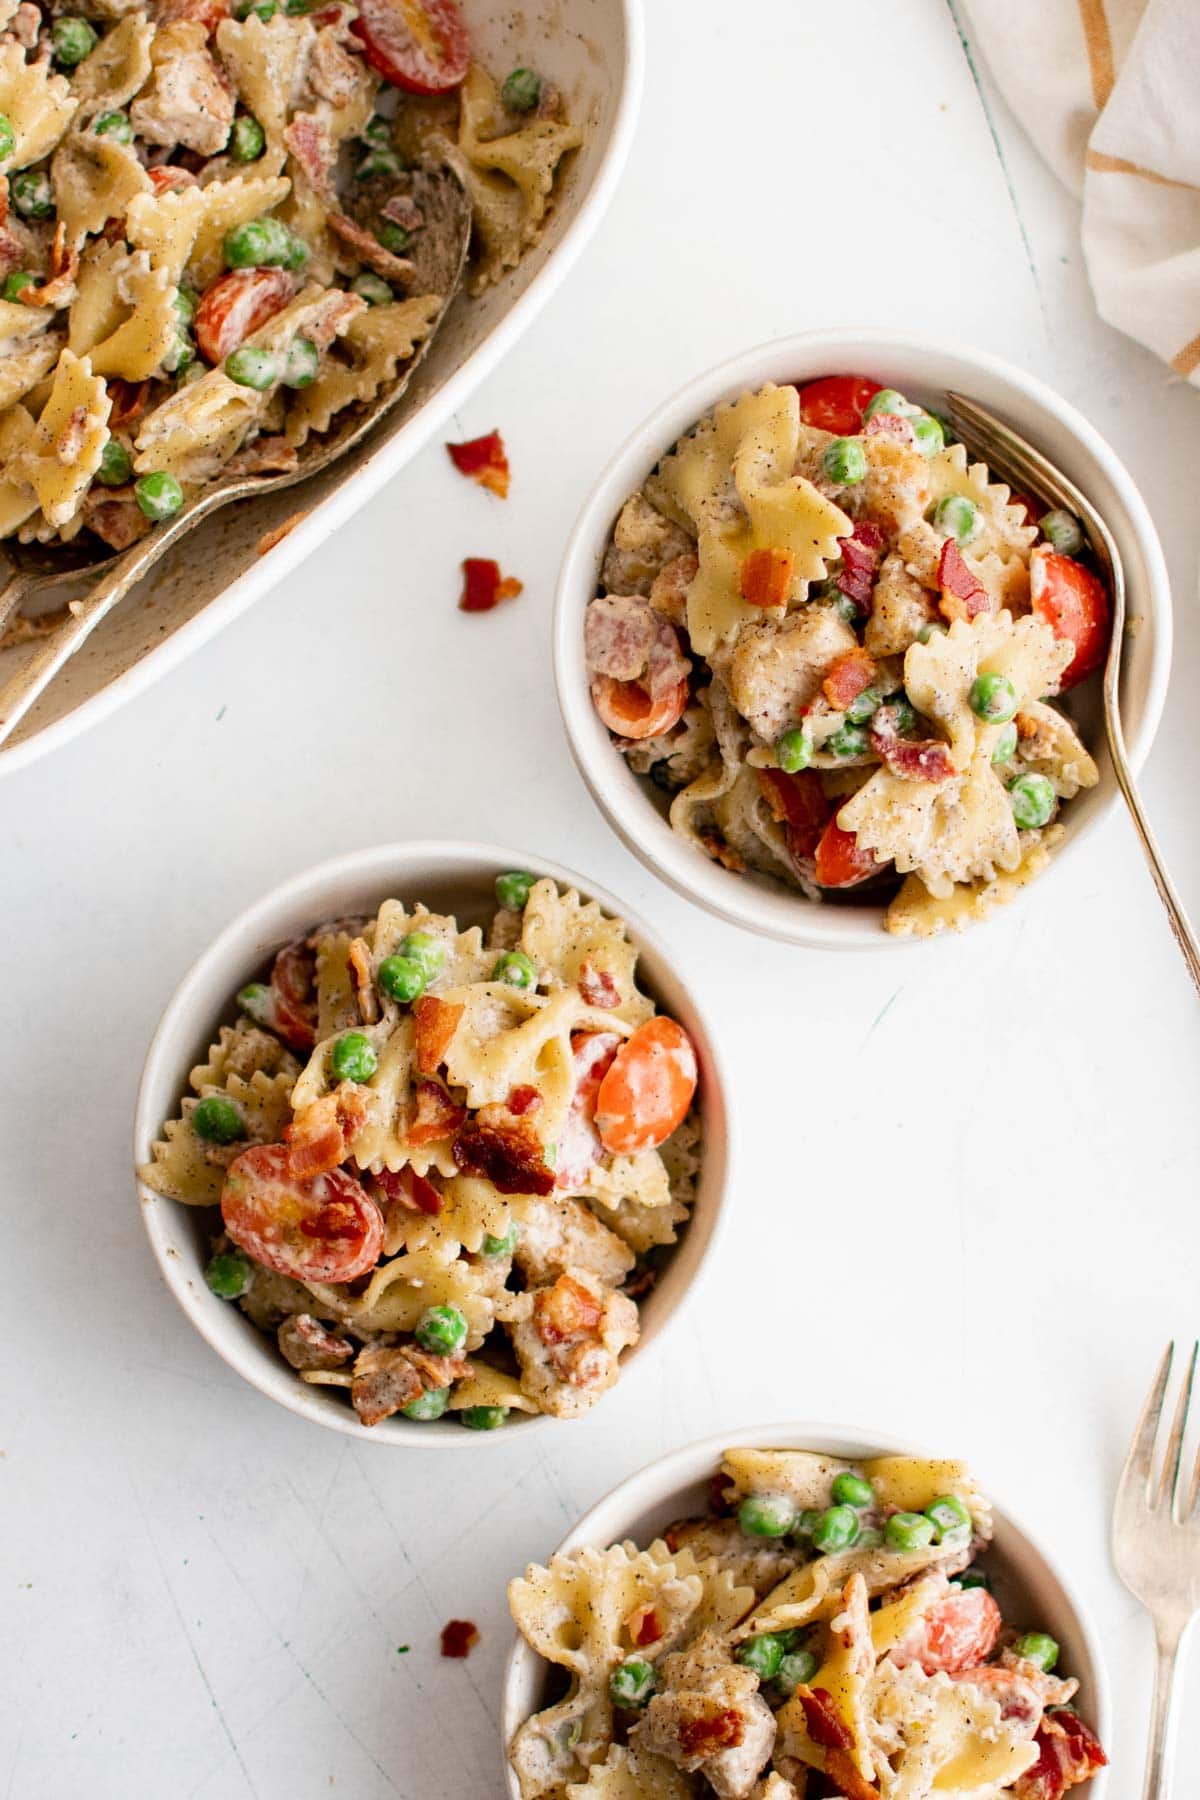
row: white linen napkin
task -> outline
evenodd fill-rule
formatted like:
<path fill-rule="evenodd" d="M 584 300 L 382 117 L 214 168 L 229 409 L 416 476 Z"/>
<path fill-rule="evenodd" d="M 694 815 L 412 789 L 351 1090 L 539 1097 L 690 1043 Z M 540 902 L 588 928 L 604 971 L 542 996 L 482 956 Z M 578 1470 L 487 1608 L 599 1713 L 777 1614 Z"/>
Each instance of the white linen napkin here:
<path fill-rule="evenodd" d="M 1097 307 L 1106 320 L 1150 348 L 1185 378 L 1200 386 L 1200 0 L 968 0 L 975 35 L 1006 100 L 1052 168 L 1083 199 L 1082 244 Z"/>

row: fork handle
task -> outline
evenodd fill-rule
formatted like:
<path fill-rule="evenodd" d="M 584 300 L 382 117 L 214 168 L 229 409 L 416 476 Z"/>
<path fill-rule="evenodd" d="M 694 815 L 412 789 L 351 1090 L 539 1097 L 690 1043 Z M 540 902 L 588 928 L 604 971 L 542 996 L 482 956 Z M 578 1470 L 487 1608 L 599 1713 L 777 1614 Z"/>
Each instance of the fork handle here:
<path fill-rule="evenodd" d="M 1119 712 L 1106 683 L 1106 721 L 1110 752 L 1116 776 L 1177 944 L 1190 972 L 1194 984 L 1200 994 L 1200 944 L 1164 863 L 1151 827 L 1145 813 L 1127 758 Z"/>
<path fill-rule="evenodd" d="M 1152 1714 L 1151 1736 L 1147 1762 L 1143 1800 L 1171 1800 L 1175 1718 L 1174 1699 L 1181 1651 L 1187 1628 L 1175 1621 L 1155 1620 L 1157 1661 Z"/>

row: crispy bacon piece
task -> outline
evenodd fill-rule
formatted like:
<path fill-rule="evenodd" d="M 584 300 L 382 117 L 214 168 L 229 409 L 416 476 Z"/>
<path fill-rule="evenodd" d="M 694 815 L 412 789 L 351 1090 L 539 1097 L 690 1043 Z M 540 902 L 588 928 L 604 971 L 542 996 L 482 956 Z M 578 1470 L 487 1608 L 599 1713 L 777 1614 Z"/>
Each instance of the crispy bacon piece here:
<path fill-rule="evenodd" d="M 718 1473 L 709 1478 L 708 1503 L 709 1512 L 716 1517 L 731 1517 L 735 1509 L 727 1494 L 728 1479 L 725 1475 Z"/>
<path fill-rule="evenodd" d="M 79 262 L 79 253 L 67 245 L 65 223 L 61 219 L 56 225 L 52 249 L 50 278 L 44 284 L 23 288 L 20 297 L 22 303 L 31 306 L 59 308 L 68 304 L 73 297 Z"/>
<path fill-rule="evenodd" d="M 424 1080 L 417 1084 L 414 1099 L 414 1115 L 407 1127 L 405 1135 L 409 1145 L 418 1146 L 438 1141 L 455 1133 L 466 1121 L 468 1109 L 452 1101 L 445 1089 L 436 1081 Z"/>
<path fill-rule="evenodd" d="M 441 1630 L 441 1653 L 443 1657 L 459 1659 L 465 1658 L 473 1647 L 480 1639 L 480 1634 L 473 1622 L 466 1620 L 451 1620 Z"/>
<path fill-rule="evenodd" d="M 818 774 L 811 769 L 792 776 L 776 769 L 755 769 L 756 779 L 777 823 L 784 824 L 789 854 L 797 861 L 812 857 L 832 812 Z"/>
<path fill-rule="evenodd" d="M 26 50 L 33 49 L 37 43 L 43 20 L 41 10 L 29 0 L 22 0 L 7 27 L 8 33 Z"/>
<path fill-rule="evenodd" d="M 854 1740 L 852 1731 L 838 1710 L 829 1692 L 822 1688 L 812 1688 L 800 1683 L 795 1690 L 804 1712 L 807 1730 L 814 1743 L 827 1750 L 852 1748 Z"/>
<path fill-rule="evenodd" d="M 196 175 L 182 166 L 164 164 L 149 168 L 146 172 L 156 194 L 175 192 L 199 185 Z"/>
<path fill-rule="evenodd" d="M 327 221 L 330 229 L 352 249 L 360 261 L 390 284 L 405 283 L 413 272 L 413 264 L 407 259 L 399 257 L 387 250 L 369 230 L 339 211 L 330 211 Z"/>
<path fill-rule="evenodd" d="M 620 997 L 616 981 L 609 971 L 598 970 L 586 959 L 581 963 L 577 984 L 582 997 L 588 1005 L 610 1011 L 618 1006 Z"/>
<path fill-rule="evenodd" d="M 135 500 L 133 484 L 121 488 L 106 490 L 90 490 L 85 496 L 83 504 L 84 518 L 89 529 L 114 551 L 124 550 L 147 533 L 152 527 Z"/>
<path fill-rule="evenodd" d="M 947 538 L 942 546 L 938 564 L 938 581 L 941 592 L 940 608 L 944 616 L 951 620 L 962 618 L 968 620 L 989 609 L 990 600 L 986 590 L 968 566 L 953 538 Z"/>
<path fill-rule="evenodd" d="M 16 238 L 4 225 L 0 223 L 0 278 L 20 269 L 24 260 L 24 252 L 21 245 Z M 22 299 L 28 290 L 22 290 Z"/>
<path fill-rule="evenodd" d="M 512 1089 L 507 1098 L 506 1105 L 509 1112 L 518 1117 L 539 1110 L 542 1104 L 542 1096 L 536 1087 L 523 1083 Z"/>
<path fill-rule="evenodd" d="M 641 1648 L 657 1643 L 663 1636 L 663 1626 L 656 1611 L 650 1606 L 643 1606 L 635 1611 L 628 1623 L 630 1639 L 634 1646 Z"/>
<path fill-rule="evenodd" d="M 77 460 L 83 445 L 88 416 L 87 407 L 77 406 L 72 410 L 55 441 L 54 448 L 57 459 L 66 466 L 70 466 Z"/>
<path fill-rule="evenodd" d="M 225 473 L 240 475 L 271 473 L 291 473 L 298 465 L 298 452 L 281 434 L 259 436 L 234 456 L 225 466 Z"/>
<path fill-rule="evenodd" d="M 381 208 L 382 217 L 409 232 L 415 232 L 422 228 L 425 222 L 424 213 L 410 194 L 392 194 Z M 491 435 L 498 437 L 498 432 Z"/>
<path fill-rule="evenodd" d="M 765 608 L 782 606 L 786 603 L 795 567 L 795 556 L 790 552 L 769 548 L 752 550 L 743 560 L 740 573 L 740 597 L 748 604 Z"/>
<path fill-rule="evenodd" d="M 947 744 L 943 740 L 931 739 L 916 740 L 902 737 L 897 728 L 895 709 L 882 705 L 872 717 L 870 732 L 871 745 L 892 773 L 901 777 L 935 782 L 947 779 L 956 773 Z"/>
<path fill-rule="evenodd" d="M 464 1011 L 463 1003 L 447 1003 L 431 995 L 423 995 L 414 1002 L 412 1009 L 415 1031 L 415 1051 L 418 1070 L 422 1075 L 429 1076 L 436 1073 L 454 1036 Z"/>
<path fill-rule="evenodd" d="M 377 1022 L 380 1015 L 378 999 L 372 976 L 370 950 L 364 938 L 356 935 L 350 943 L 347 953 L 347 959 L 354 985 L 360 1015 L 367 1024 Z"/>
<path fill-rule="evenodd" d="M 480 1108 L 473 1121 L 458 1132 L 453 1144 L 454 1159 L 461 1172 L 486 1178 L 503 1194 L 534 1194 L 545 1196 L 552 1192 L 555 1184 L 555 1172 L 545 1164 L 543 1145 L 527 1118 L 514 1118 L 502 1107 Z"/>
<path fill-rule="evenodd" d="M 591 1292 L 567 1273 L 559 1276 L 552 1287 L 541 1290 L 535 1297 L 534 1312 L 539 1335 L 547 1345 L 561 1344 L 572 1338 L 595 1333 L 602 1319 L 602 1305 Z"/>
<path fill-rule="evenodd" d="M 256 544 L 256 555 L 261 556 L 267 554 L 286 538 L 307 515 L 308 509 L 303 509 L 291 515 L 277 526 L 262 535 Z"/>
<path fill-rule="evenodd" d="M 349 1143 L 367 1120 L 366 1090 L 350 1082 L 343 1082 L 332 1093 L 326 1094 L 303 1109 L 292 1123 L 284 1128 L 289 1173 L 295 1180 L 307 1180 L 336 1168 L 349 1155 Z"/>
<path fill-rule="evenodd" d="M 329 1370 L 337 1368 L 354 1356 L 354 1348 L 350 1341 L 331 1332 L 310 1314 L 302 1313 L 285 1319 L 278 1328 L 277 1339 L 280 1350 L 286 1361 L 296 1370 Z"/>
<path fill-rule="evenodd" d="M 107 390 L 112 406 L 108 422 L 110 432 L 116 431 L 140 418 L 146 407 L 150 393 L 150 384 L 148 380 L 134 384 L 119 377 L 111 377 L 107 383 Z"/>
<path fill-rule="evenodd" d="M 884 533 L 880 526 L 870 521 L 861 521 L 856 524 L 851 536 L 838 540 L 843 562 L 842 572 L 836 577 L 836 585 L 841 593 L 853 601 L 861 615 L 867 613 L 870 608 L 875 576 L 886 542 Z"/>
<path fill-rule="evenodd" d="M 897 414 L 877 413 L 864 423 L 862 432 L 863 436 L 885 436 L 901 444 L 910 446 L 915 445 L 916 439 L 914 428 L 910 419 Z"/>
<path fill-rule="evenodd" d="M 510 484 L 510 467 L 502 437 L 497 429 L 487 435 L 461 443 L 447 443 L 446 449 L 457 470 L 503 500 L 507 497 Z"/>
<path fill-rule="evenodd" d="M 184 21 L 201 24 L 210 37 L 215 33 L 220 23 L 231 14 L 232 8 L 228 0 L 160 0 L 155 9 L 155 21 L 158 26 Z"/>
<path fill-rule="evenodd" d="M 1107 1765 L 1107 1757 L 1094 1733 L 1077 1715 L 1064 1709 L 1054 1709 L 1046 1714 L 1034 1738 L 1039 1750 L 1038 1762 L 1017 1780 L 1013 1788 L 1014 1800 L 1058 1800 L 1069 1789 L 1089 1780 L 1097 1770 Z"/>
<path fill-rule="evenodd" d="M 825 1778 L 847 1800 L 879 1800 L 879 1790 L 864 1779 L 847 1751 L 839 1748 L 827 1749 L 825 1760 Z"/>
<path fill-rule="evenodd" d="M 325 198 L 332 199 L 334 194 L 332 177 L 336 154 L 327 125 L 313 113 L 297 112 L 292 118 L 283 134 L 285 144 L 314 190 Z M 328 222 L 332 227 L 335 218 L 343 215 L 330 215 Z"/>
<path fill-rule="evenodd" d="M 372 1176 L 372 1180 L 382 1192 L 389 1206 L 396 1205 L 406 1210 L 436 1216 L 444 1207 L 444 1196 L 428 1179 L 416 1173 L 410 1165 L 398 1171 L 383 1170 Z"/>
<path fill-rule="evenodd" d="M 741 1714 L 734 1708 L 714 1706 L 711 1701 L 700 1699 L 691 1715 L 683 1718 L 678 1726 L 676 1736 L 681 1750 L 688 1758 L 706 1758 L 743 1743 L 744 1724 Z M 681 1707 L 687 1703 L 681 1700 Z"/>
<path fill-rule="evenodd" d="M 822 683 L 822 691 L 830 706 L 839 711 L 843 711 L 868 688 L 877 677 L 877 665 L 869 653 L 859 645 L 835 658 L 830 666 Z"/>
<path fill-rule="evenodd" d="M 715 830 L 700 830 L 697 835 L 701 847 L 710 858 L 731 872 L 740 873 L 745 871 L 745 861 L 741 854 Z"/>
<path fill-rule="evenodd" d="M 489 611 L 504 600 L 518 596 L 523 590 L 523 583 L 511 577 L 502 578 L 498 563 L 490 559 L 468 558 L 463 560 L 464 586 L 459 602 L 459 610 L 470 613 Z"/>

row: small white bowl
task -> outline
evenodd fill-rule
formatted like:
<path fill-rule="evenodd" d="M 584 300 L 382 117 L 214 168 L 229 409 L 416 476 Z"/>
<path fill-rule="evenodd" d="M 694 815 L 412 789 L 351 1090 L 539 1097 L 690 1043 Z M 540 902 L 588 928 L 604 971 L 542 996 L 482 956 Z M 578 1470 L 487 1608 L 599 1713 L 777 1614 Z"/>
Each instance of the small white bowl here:
<path fill-rule="evenodd" d="M 678 1450 L 631 1475 L 594 1504 L 555 1549 L 562 1554 L 590 1544 L 602 1548 L 630 1538 L 643 1548 L 675 1520 L 708 1512 L 709 1480 L 718 1470 L 725 1449 L 736 1447 L 817 1450 L 852 1461 L 882 1454 L 949 1455 L 918 1448 L 873 1431 L 823 1423 L 749 1426 L 715 1435 Z M 994 1506 L 995 1538 L 988 1552 L 989 1570 L 996 1576 L 1002 1604 L 1017 1623 L 1048 1631 L 1062 1645 L 1060 1672 L 1079 1680 L 1078 1710 L 1106 1746 L 1109 1741 L 1111 1715 L 1107 1680 L 1096 1629 L 1088 1610 L 1060 1568 L 1012 1514 L 1000 1506 L 984 1484 Z M 501 1710 L 501 1750 L 511 1800 L 520 1800 L 520 1789 L 507 1757 L 507 1746 L 527 1717 L 548 1703 L 552 1669 L 518 1634 L 506 1663 Z M 1108 1772 L 1101 1769 L 1087 1789 L 1088 1800 L 1104 1800 Z"/>
<path fill-rule="evenodd" d="M 1117 456 L 1086 418 L 1041 381 L 986 353 L 878 330 L 810 332 L 758 346 L 697 377 L 645 421 L 611 460 L 584 507 L 568 545 L 558 583 L 554 629 L 555 676 L 559 703 L 574 759 L 606 818 L 630 849 L 683 896 L 761 935 L 822 948 L 887 949 L 924 941 L 891 936 L 883 929 L 883 906 L 832 902 L 814 904 L 765 875 L 728 872 L 670 829 L 665 815 L 667 798 L 630 771 L 591 704 L 583 644 L 583 611 L 597 590 L 600 567 L 618 511 L 675 442 L 717 404 L 770 381 L 788 384 L 840 372 L 863 373 L 939 409 L 939 396 L 953 388 L 996 410 L 1070 475 L 1098 508 L 1117 539 L 1124 563 L 1129 617 L 1141 621 L 1126 639 L 1121 694 L 1126 746 L 1135 771 L 1148 755 L 1164 704 L 1170 664 L 1172 631 L 1169 584 L 1161 547 L 1145 503 Z M 1100 785 L 1074 799 L 1064 811 L 1065 838 L 1051 861 L 1051 870 L 1121 798 L 1105 745 L 1099 694 L 1077 696 L 1089 747 L 1101 767 Z"/>
<path fill-rule="evenodd" d="M 644 924 L 616 897 L 569 869 L 519 851 L 476 843 L 427 841 L 377 847 L 345 855 L 295 876 L 243 911 L 199 958 L 169 1001 L 148 1052 L 138 1096 L 134 1130 L 134 1165 L 146 1162 L 164 1121 L 175 1115 L 191 1069 L 214 1038 L 219 1024 L 233 1020 L 237 989 L 259 974 L 277 948 L 325 919 L 373 909 L 389 896 L 457 915 L 461 924 L 485 924 L 495 911 L 494 877 L 508 868 L 528 869 L 599 902 L 607 913 L 623 918 L 639 953 L 639 982 L 663 1010 L 681 1022 L 695 1045 L 700 1071 L 698 1101 L 703 1133 L 703 1157 L 690 1224 L 655 1287 L 640 1304 L 640 1342 L 622 1358 L 621 1381 L 625 1381 L 694 1287 L 711 1253 L 728 1184 L 731 1128 L 726 1108 L 727 1084 L 716 1043 L 691 986 Z M 361 1424 L 342 1391 L 303 1383 L 282 1359 L 272 1339 L 258 1330 L 237 1306 L 213 1296 L 204 1279 L 214 1214 L 163 1198 L 138 1181 L 144 1221 L 164 1279 L 193 1325 L 231 1367 L 260 1392 L 300 1416 L 368 1443 L 444 1449 L 474 1447 L 555 1422 L 547 1415 L 513 1415 L 501 1433 L 470 1433 L 451 1419 L 421 1423 L 394 1416 L 369 1429 Z"/>

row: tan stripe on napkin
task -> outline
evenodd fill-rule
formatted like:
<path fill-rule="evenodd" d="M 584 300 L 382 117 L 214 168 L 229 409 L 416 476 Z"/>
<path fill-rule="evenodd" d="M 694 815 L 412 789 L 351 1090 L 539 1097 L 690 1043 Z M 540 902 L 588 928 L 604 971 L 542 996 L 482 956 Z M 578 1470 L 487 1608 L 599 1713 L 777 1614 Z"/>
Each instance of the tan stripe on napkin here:
<path fill-rule="evenodd" d="M 1195 184 L 1185 182 L 1171 178 L 1122 158 L 1089 148 L 1086 157 L 1086 166 L 1094 172 L 1127 174 L 1136 176 L 1155 184 L 1195 191 Z"/>
<path fill-rule="evenodd" d="M 1094 103 L 1098 111 L 1102 110 L 1110 97 L 1115 81 L 1115 71 L 1112 41 L 1104 9 L 1104 0 L 1078 0 L 1081 22 L 1086 44 Z"/>
<path fill-rule="evenodd" d="M 1171 359 L 1171 365 L 1179 375 L 1188 378 L 1200 365 L 1200 335 L 1197 335 Z"/>

